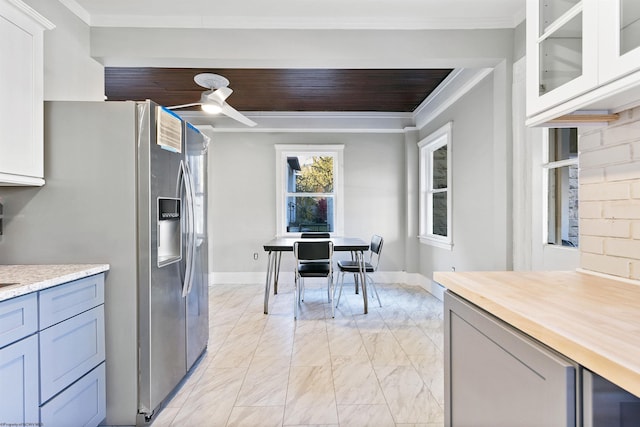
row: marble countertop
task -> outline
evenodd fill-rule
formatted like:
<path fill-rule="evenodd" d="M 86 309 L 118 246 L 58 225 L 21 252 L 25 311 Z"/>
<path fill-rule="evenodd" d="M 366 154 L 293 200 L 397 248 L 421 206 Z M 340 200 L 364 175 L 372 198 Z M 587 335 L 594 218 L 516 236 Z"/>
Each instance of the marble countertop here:
<path fill-rule="evenodd" d="M 57 265 L 0 265 L 0 301 L 6 300 L 12 298 L 34 292 L 68 282 L 107 271 L 109 268 L 109 264 L 61 264 Z"/>
<path fill-rule="evenodd" d="M 434 273 L 434 280 L 453 292 L 594 372 L 640 397 L 640 313 L 640 284 L 633 281 L 618 280 L 582 272 L 503 272 L 470 272 L 462 273 L 440 272 Z"/>

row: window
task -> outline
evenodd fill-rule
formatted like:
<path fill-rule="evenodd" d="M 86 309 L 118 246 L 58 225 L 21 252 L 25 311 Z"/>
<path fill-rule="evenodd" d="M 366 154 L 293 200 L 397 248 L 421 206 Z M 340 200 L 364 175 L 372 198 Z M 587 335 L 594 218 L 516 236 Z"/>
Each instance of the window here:
<path fill-rule="evenodd" d="M 419 236 L 422 243 L 448 249 L 452 249 L 451 218 L 451 144 L 452 121 L 445 125 L 418 143 L 419 148 L 420 174 L 419 182 L 420 190 L 420 198 L 419 205 L 420 213 Z"/>
<path fill-rule="evenodd" d="M 572 247 L 578 247 L 579 240 L 578 189 L 578 141 L 576 128 L 550 128 L 548 132 L 548 142 L 545 146 L 546 162 L 543 166 L 545 171 L 543 175 L 546 206 L 545 210 L 547 223 L 545 240 L 548 244 Z"/>
<path fill-rule="evenodd" d="M 333 234 L 343 234 L 343 197 L 341 173 L 343 169 L 343 145 L 276 145 L 276 152 L 277 230 L 279 236 L 306 231 L 327 231 Z"/>

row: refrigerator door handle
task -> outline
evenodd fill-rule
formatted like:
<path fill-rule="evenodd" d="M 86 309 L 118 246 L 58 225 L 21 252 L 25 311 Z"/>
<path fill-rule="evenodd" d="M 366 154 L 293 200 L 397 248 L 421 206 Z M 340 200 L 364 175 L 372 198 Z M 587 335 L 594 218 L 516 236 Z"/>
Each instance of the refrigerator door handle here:
<path fill-rule="evenodd" d="M 194 279 L 195 263 L 195 254 L 197 249 L 196 244 L 196 233 L 195 220 L 196 216 L 195 197 L 196 199 L 195 191 L 195 187 L 192 174 L 188 162 L 185 161 L 185 181 L 187 184 L 187 191 L 188 197 L 187 208 L 190 212 L 190 217 L 189 226 L 187 232 L 190 236 L 190 250 L 188 259 L 190 275 L 185 296 L 189 294 L 191 291 Z"/>
<path fill-rule="evenodd" d="M 192 202 L 191 200 L 192 192 L 190 186 L 191 183 L 188 177 L 187 167 L 185 162 L 181 159 L 180 166 L 180 193 L 182 193 L 182 189 L 184 189 L 184 205 L 185 209 L 183 209 L 185 230 L 183 234 L 186 240 L 185 244 L 186 248 L 185 261 L 185 267 L 184 280 L 182 288 L 182 297 L 186 297 L 189 293 L 192 274 L 192 261 L 193 256 L 192 251 L 192 233 L 190 232 L 193 220 L 191 206 Z"/>

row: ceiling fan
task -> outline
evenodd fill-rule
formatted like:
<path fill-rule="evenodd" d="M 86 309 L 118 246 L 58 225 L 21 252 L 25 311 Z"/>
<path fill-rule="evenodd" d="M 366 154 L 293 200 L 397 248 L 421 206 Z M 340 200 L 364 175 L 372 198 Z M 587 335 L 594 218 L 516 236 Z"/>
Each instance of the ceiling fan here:
<path fill-rule="evenodd" d="M 235 120 L 252 127 L 258 124 L 248 118 L 227 103 L 226 100 L 234 90 L 228 87 L 230 81 L 222 76 L 217 74 L 207 73 L 200 73 L 195 76 L 194 80 L 198 85 L 208 89 L 202 93 L 201 97 L 199 102 L 185 104 L 168 107 L 170 109 L 177 109 L 200 105 L 203 111 L 209 114 L 223 114 Z"/>

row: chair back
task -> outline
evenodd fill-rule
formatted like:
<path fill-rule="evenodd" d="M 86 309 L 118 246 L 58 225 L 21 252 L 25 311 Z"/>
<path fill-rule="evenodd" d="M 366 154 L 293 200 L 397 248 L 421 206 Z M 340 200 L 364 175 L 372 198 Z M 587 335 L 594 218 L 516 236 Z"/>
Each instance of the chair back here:
<path fill-rule="evenodd" d="M 331 260 L 333 253 L 333 243 L 328 240 L 317 241 L 298 241 L 294 243 L 294 252 L 295 256 L 298 261 L 327 261 Z"/>
<path fill-rule="evenodd" d="M 326 232 L 305 232 L 301 233 L 301 238 L 323 238 L 327 239 L 330 238 L 330 233 Z"/>
<path fill-rule="evenodd" d="M 371 240 L 370 247 L 370 264 L 373 266 L 374 270 L 377 270 L 384 241 L 382 237 L 378 235 L 373 235 Z M 374 254 L 375 256 L 375 265 L 374 262 Z"/>

